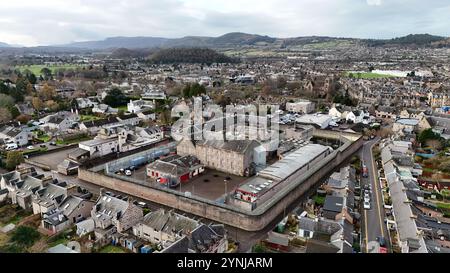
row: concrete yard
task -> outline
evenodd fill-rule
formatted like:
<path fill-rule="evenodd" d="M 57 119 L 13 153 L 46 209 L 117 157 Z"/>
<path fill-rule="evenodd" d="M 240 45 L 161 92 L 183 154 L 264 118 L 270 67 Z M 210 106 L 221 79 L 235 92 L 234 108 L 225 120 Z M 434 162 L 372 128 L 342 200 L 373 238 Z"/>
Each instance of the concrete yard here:
<path fill-rule="evenodd" d="M 39 164 L 43 164 L 49 167 L 53 170 L 57 170 L 57 165 L 64 161 L 68 156 L 73 151 L 79 147 L 73 147 L 75 148 L 71 148 L 58 151 L 54 152 L 47 153 L 29 158 L 29 161 L 38 163 Z"/>
<path fill-rule="evenodd" d="M 245 182 L 249 178 L 224 173 L 216 170 L 206 169 L 204 173 L 180 185 L 173 189 L 183 192 L 191 192 L 191 194 L 207 199 L 215 201 L 216 200 L 222 198 L 225 192 L 225 184 L 224 179 L 229 178 L 226 186 L 227 192 L 231 192 L 240 185 Z M 146 177 L 145 172 L 145 166 L 135 170 L 131 177 L 139 180 L 148 182 L 154 184 L 152 185 L 161 186 L 150 178 Z"/>

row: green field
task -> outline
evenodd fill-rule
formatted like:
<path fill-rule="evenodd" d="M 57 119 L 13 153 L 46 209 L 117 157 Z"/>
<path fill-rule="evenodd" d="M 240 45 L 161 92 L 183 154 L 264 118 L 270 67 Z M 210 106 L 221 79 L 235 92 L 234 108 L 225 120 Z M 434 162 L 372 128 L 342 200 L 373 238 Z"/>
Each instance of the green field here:
<path fill-rule="evenodd" d="M 80 122 L 92 121 L 101 119 L 102 118 L 92 115 L 80 115 Z"/>
<path fill-rule="evenodd" d="M 345 75 L 344 76 L 349 78 L 351 73 L 353 76 L 353 78 L 362 79 L 374 79 L 387 78 L 391 78 L 396 76 L 381 74 L 369 72 L 347 72 L 343 74 Z"/>
<path fill-rule="evenodd" d="M 22 72 L 28 69 L 29 70 L 34 74 L 37 76 L 41 75 L 41 70 L 46 67 L 50 69 L 52 72 L 54 74 L 56 70 L 61 69 L 75 69 L 84 67 L 80 65 L 69 64 L 66 64 L 62 65 L 54 65 L 50 66 L 44 65 L 24 65 L 16 66 L 15 69 L 19 69 Z"/>
<path fill-rule="evenodd" d="M 116 246 L 109 245 L 105 247 L 100 250 L 99 253 L 124 253 L 126 252 L 123 248 Z"/>

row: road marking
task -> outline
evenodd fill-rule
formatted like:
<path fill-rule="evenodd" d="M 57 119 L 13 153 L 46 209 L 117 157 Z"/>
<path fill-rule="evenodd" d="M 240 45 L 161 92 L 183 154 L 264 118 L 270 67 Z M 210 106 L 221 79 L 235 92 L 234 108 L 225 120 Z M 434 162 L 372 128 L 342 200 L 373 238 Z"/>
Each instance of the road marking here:
<path fill-rule="evenodd" d="M 377 174 L 374 163 L 373 152 L 372 150 L 376 143 L 376 141 L 370 148 L 370 157 L 371 157 L 373 173 L 375 177 L 374 176 L 374 180 L 376 191 L 376 195 L 378 206 L 377 205 L 379 219 L 380 221 L 380 227 L 382 236 L 385 237 L 384 232 L 384 220 L 382 220 L 381 215 L 380 205 L 381 205 L 379 197 L 378 187 L 380 186 L 379 183 L 379 181 L 377 181 Z"/>

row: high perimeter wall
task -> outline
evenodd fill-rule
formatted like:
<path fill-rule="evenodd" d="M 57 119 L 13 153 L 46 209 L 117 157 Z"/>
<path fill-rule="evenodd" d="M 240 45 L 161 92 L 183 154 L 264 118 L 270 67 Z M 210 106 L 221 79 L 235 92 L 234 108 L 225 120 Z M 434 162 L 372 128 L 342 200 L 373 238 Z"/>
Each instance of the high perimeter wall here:
<path fill-rule="evenodd" d="M 81 168 L 79 171 L 79 178 L 94 184 L 107 188 L 113 189 L 127 194 L 138 197 L 206 218 L 249 231 L 257 231 L 262 229 L 270 223 L 279 215 L 283 213 L 284 209 L 306 193 L 309 189 L 319 182 L 343 162 L 347 158 L 359 150 L 363 143 L 362 137 L 357 135 L 350 135 L 355 141 L 348 141 L 337 150 L 311 168 L 309 171 L 297 174 L 295 173 L 286 179 L 293 180 L 286 187 L 279 191 L 269 200 L 252 211 L 245 211 L 241 209 L 194 196 L 190 197 L 186 197 L 181 193 L 168 189 L 163 190 L 147 186 L 143 183 L 135 183 L 106 175 L 102 172 L 96 172 Z M 337 135 L 327 133 L 329 138 L 337 137 Z M 321 134 L 326 132 L 316 130 Z"/>

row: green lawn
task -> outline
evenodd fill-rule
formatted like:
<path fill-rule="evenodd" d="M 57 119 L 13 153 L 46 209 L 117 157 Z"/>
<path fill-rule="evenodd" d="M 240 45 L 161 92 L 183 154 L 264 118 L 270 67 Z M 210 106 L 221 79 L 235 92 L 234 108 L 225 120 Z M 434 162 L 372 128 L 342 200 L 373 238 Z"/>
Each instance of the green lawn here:
<path fill-rule="evenodd" d="M 101 119 L 102 118 L 92 115 L 80 115 L 80 122 L 88 121 L 92 121 Z"/>
<path fill-rule="evenodd" d="M 93 138 L 89 137 L 82 137 L 84 138 L 80 138 L 71 140 L 62 141 L 64 140 L 57 140 L 54 142 L 58 145 L 68 145 L 82 142 L 83 141 L 91 140 Z"/>
<path fill-rule="evenodd" d="M 51 137 L 45 134 L 40 136 L 37 138 L 37 139 L 44 142 L 47 142 L 51 140 Z"/>
<path fill-rule="evenodd" d="M 0 208 L 0 226 L 4 226 L 11 223 L 16 224 L 25 217 L 31 215 L 31 212 L 23 210 L 23 209 L 16 205 L 5 205 L 1 207 Z"/>
<path fill-rule="evenodd" d="M 449 210 L 450 210 L 450 203 L 438 202 L 436 202 L 437 207 L 442 209 Z"/>
<path fill-rule="evenodd" d="M 26 70 L 27 69 L 37 76 L 41 75 L 41 70 L 45 67 L 49 68 L 52 72 L 53 73 L 55 73 L 55 70 L 62 69 L 71 69 L 82 68 L 83 66 L 71 64 L 65 64 L 63 65 L 55 65 L 51 66 L 43 65 L 24 65 L 16 66 L 15 68 L 20 70 L 22 72 Z"/>
<path fill-rule="evenodd" d="M 99 253 L 126 253 L 123 248 L 117 246 L 109 245 L 105 247 L 100 250 Z"/>
<path fill-rule="evenodd" d="M 343 76 L 349 77 L 351 73 L 352 75 L 353 73 L 353 78 L 362 79 L 372 79 L 387 78 L 391 78 L 396 76 L 375 73 L 369 72 L 363 72 L 359 73 L 351 72 L 347 72 L 343 74 L 345 75 Z"/>
<path fill-rule="evenodd" d="M 317 205 L 323 205 L 325 200 L 325 197 L 320 197 L 322 196 L 315 195 L 313 198 L 313 199 Z"/>

